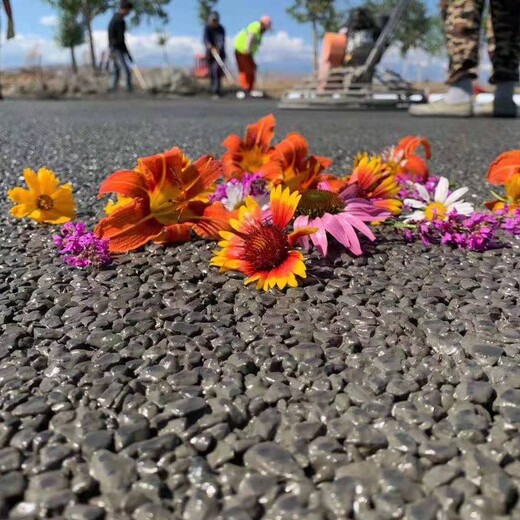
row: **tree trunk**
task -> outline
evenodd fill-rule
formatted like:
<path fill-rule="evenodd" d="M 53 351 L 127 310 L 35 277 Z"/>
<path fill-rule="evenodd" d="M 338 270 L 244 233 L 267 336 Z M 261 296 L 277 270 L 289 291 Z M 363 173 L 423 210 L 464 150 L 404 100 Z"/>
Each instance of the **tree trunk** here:
<path fill-rule="evenodd" d="M 90 12 L 88 10 L 84 12 L 84 21 L 88 36 L 90 52 L 91 61 L 91 65 L 94 71 L 96 70 L 96 58 L 94 42 L 93 38 L 92 23 Z"/>
<path fill-rule="evenodd" d="M 317 21 L 313 19 L 312 23 L 313 41 L 313 61 L 314 73 L 317 74 L 318 72 L 318 45 L 319 41 L 318 36 L 318 32 Z"/>
<path fill-rule="evenodd" d="M 77 66 L 76 58 L 75 55 L 75 51 L 74 46 L 72 46 L 70 47 L 71 55 L 71 61 L 73 73 L 76 75 L 78 71 Z"/>

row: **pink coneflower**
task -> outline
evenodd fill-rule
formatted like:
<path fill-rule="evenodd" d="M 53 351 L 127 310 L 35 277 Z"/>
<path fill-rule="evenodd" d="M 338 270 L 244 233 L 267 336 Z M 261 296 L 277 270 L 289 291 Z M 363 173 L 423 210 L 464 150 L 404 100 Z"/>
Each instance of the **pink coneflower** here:
<path fill-rule="evenodd" d="M 305 236 L 301 238 L 304 247 L 308 249 L 310 245 L 309 238 L 322 256 L 326 257 L 328 249 L 328 233 L 354 254 L 358 255 L 362 254 L 361 245 L 356 230 L 372 241 L 376 240 L 375 236 L 365 222 L 381 221 L 389 217 L 390 213 L 375 207 L 367 200 L 358 198 L 349 198 L 351 190 L 347 189 L 338 194 L 321 189 L 313 190 L 308 190 L 303 193 L 296 212 L 298 216 L 294 222 L 294 229 L 313 227 L 319 230 L 309 237 Z"/>

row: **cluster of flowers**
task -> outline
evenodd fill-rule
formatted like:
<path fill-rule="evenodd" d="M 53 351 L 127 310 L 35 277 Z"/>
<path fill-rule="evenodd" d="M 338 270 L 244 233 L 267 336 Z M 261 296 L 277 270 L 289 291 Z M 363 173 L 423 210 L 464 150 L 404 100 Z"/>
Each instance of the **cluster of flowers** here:
<path fill-rule="evenodd" d="M 106 265 L 110 253 L 125 253 L 151 242 L 162 244 L 185 242 L 195 236 L 220 242 L 211 263 L 224 271 L 236 270 L 246 275 L 245 284 L 254 282 L 259 290 L 298 285 L 298 279 L 306 276 L 304 257 L 298 246 L 308 251 L 313 246 L 321 256 L 327 256 L 330 236 L 356 256 L 363 253 L 359 234 L 372 242 L 376 238 L 371 227 L 385 222 L 402 229 L 407 240 L 421 239 L 424 244 L 439 243 L 479 250 L 489 247 L 498 228 L 517 234 L 520 228 L 517 209 L 520 203 L 520 152 L 503 153 L 491 167 L 487 177 L 492 184 L 505 185 L 506 195 L 488 204 L 489 210 L 496 213 L 475 214 L 473 205 L 462 200 L 468 188 L 450 189 L 448 179 L 430 176 L 427 162 L 431 155 L 430 145 L 425 138 L 410 136 L 378 155 L 358 154 L 351 172 L 340 178 L 327 172 L 333 161 L 325 157 L 310 154 L 306 138 L 294 132 L 273 146 L 276 121 L 272 114 L 247 127 L 245 136 L 231 135 L 222 143 L 226 150 L 220 160 L 207 155 L 192 163 L 178 148 L 156 155 L 139 159 L 134 169 L 115 172 L 102 183 L 98 196 L 116 195 L 105 207 L 106 217 L 102 218 L 92 234 L 82 226 L 69 224 L 55 241 L 68 264 L 81 267 Z M 24 174 L 29 189 L 15 188 L 8 195 L 17 205 L 10 210 L 14 217 L 29 217 L 41 222 L 60 224 L 76 217 L 71 185 L 60 186 L 54 173 L 42 168 L 37 174 L 27 169 Z"/>
<path fill-rule="evenodd" d="M 108 240 L 99 239 L 94 233 L 88 231 L 85 225 L 80 222 L 76 223 L 68 222 L 62 226 L 61 235 L 54 235 L 53 240 L 59 254 L 62 255 L 63 259 L 69 266 L 82 268 L 89 267 L 101 268 L 111 263 L 111 259 Z"/>

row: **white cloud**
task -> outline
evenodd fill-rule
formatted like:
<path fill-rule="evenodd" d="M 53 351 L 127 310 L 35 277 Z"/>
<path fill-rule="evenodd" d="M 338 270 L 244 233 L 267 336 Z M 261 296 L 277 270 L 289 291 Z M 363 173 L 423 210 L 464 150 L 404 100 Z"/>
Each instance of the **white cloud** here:
<path fill-rule="evenodd" d="M 54 27 L 58 24 L 58 19 L 56 15 L 45 15 L 47 16 L 42 16 L 39 21 L 39 22 L 42 26 L 49 27 Z"/>

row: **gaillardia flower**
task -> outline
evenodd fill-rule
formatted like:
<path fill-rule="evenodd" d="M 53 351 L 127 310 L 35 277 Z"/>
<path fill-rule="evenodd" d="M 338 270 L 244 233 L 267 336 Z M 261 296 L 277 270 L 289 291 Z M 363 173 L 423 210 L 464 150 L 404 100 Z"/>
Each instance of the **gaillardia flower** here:
<path fill-rule="evenodd" d="M 208 155 L 191 164 L 179 148 L 175 148 L 165 153 L 139 159 L 135 170 L 116 172 L 103 182 L 100 188 L 99 197 L 111 193 L 124 197 L 125 202 L 100 221 L 95 231 L 98 237 L 109 240 L 110 251 L 116 253 L 133 250 L 151 241 L 158 243 L 184 242 L 190 240 L 190 232 L 192 228 L 197 232 L 202 225 L 206 226 L 201 232 L 205 237 L 208 233 L 207 226 L 211 226 L 211 219 L 203 215 L 208 204 L 198 200 L 199 196 L 221 176 L 221 164 Z"/>
<path fill-rule="evenodd" d="M 520 150 L 514 150 L 503 153 L 496 158 L 491 165 L 487 173 L 487 178 L 488 182 L 494 185 L 505 185 L 510 180 L 513 175 L 520 174 Z"/>
<path fill-rule="evenodd" d="M 317 187 L 321 173 L 332 164 L 332 160 L 325 157 L 312 155 L 308 157 L 309 149 L 307 140 L 300 133 L 291 133 L 280 143 L 276 145 L 272 153 L 272 161 L 279 163 L 280 168 L 272 167 L 271 163 L 261 170 L 263 176 L 271 182 L 275 186 L 279 184 L 292 190 L 303 190 Z"/>
<path fill-rule="evenodd" d="M 75 203 L 72 191 L 72 185 L 68 183 L 60 186 L 59 181 L 54 172 L 46 168 L 39 169 L 37 175 L 32 169 L 26 168 L 23 173 L 28 189 L 16 187 L 8 191 L 8 198 L 17 204 L 10 211 L 11 215 L 17 218 L 28 217 L 40 223 L 62 224 L 76 217 Z"/>
<path fill-rule="evenodd" d="M 247 276 L 245 284 L 256 282 L 257 289 L 268 290 L 276 286 L 281 290 L 288 285 L 295 288 L 298 284 L 296 276 L 306 278 L 306 271 L 302 253 L 293 249 L 299 238 L 313 233 L 316 229 L 302 228 L 291 233 L 287 233 L 287 227 L 293 217 L 300 198 L 299 194 L 279 186 L 271 191 L 270 202 L 270 215 L 264 214 L 254 198 L 248 197 L 244 206 L 240 207 L 237 219 L 230 219 L 231 231 L 224 231 L 220 233 L 223 239 L 218 245 L 222 248 L 216 252 L 210 264 L 220 267 L 222 272 L 236 270 Z"/>
<path fill-rule="evenodd" d="M 321 255 L 326 257 L 328 249 L 328 242 L 327 233 L 356 255 L 363 254 L 356 230 L 372 241 L 375 240 L 375 236 L 365 222 L 370 222 L 383 220 L 391 215 L 389 213 L 375 207 L 369 202 L 363 199 L 350 198 L 351 189 L 347 188 L 339 194 L 323 190 L 309 190 L 302 193 L 296 212 L 297 216 L 294 222 L 294 229 L 312 227 L 317 228 L 317 232 L 309 237 L 305 236 L 301 239 L 306 249 L 309 249 L 309 238 Z"/>
<path fill-rule="evenodd" d="M 396 215 L 400 214 L 402 202 L 396 198 L 400 191 L 400 187 L 393 175 L 385 171 L 381 157 L 377 156 L 369 157 L 367 153 L 363 153 L 356 157 L 354 169 L 352 174 L 348 179 L 348 185 L 356 184 L 357 190 L 356 197 L 367 199 L 376 207 Z"/>
<path fill-rule="evenodd" d="M 416 211 L 405 217 L 404 221 L 414 221 L 427 220 L 432 221 L 437 220 L 442 221 L 446 219 L 449 214 L 456 213 L 460 215 L 470 215 L 474 210 L 472 203 L 462 201 L 461 199 L 469 189 L 465 187 L 457 189 L 450 194 L 449 191 L 449 182 L 447 178 L 441 177 L 436 187 L 433 199 L 423 185 L 417 183 L 416 188 L 422 200 L 412 199 L 405 199 L 404 204 L 409 206 Z"/>
<path fill-rule="evenodd" d="M 269 163 L 270 163 L 269 169 L 279 170 L 280 167 L 277 162 L 271 162 L 271 154 L 273 149 L 271 145 L 275 132 L 276 121 L 273 115 L 271 114 L 262 118 L 257 122 L 247 127 L 244 139 L 235 134 L 228 136 L 222 144 L 228 151 L 223 154 L 222 161 L 225 176 L 229 179 L 234 178 L 241 179 L 247 173 L 256 174 Z"/>

